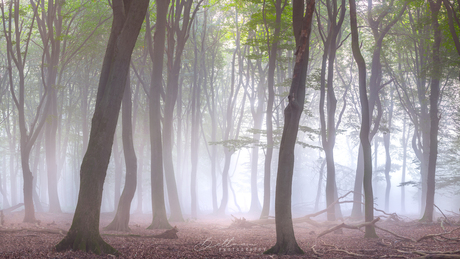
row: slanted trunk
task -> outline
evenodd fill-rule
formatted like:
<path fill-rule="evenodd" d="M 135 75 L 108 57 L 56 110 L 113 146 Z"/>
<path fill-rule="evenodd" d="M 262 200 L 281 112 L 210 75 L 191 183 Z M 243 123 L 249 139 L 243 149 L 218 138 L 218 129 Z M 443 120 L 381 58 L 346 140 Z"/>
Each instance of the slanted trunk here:
<path fill-rule="evenodd" d="M 127 76 L 132 52 L 149 4 L 149 0 L 142 0 L 130 1 L 112 1 L 113 16 L 112 30 L 109 39 L 102 67 L 95 109 L 93 117 L 88 148 L 82 162 L 80 174 L 80 188 L 78 200 L 72 224 L 66 236 L 56 246 L 56 251 L 63 251 L 68 249 L 90 251 L 97 254 L 104 253 L 114 254 L 118 252 L 103 240 L 99 232 L 99 223 L 103 186 L 111 153 L 114 136 Z"/>

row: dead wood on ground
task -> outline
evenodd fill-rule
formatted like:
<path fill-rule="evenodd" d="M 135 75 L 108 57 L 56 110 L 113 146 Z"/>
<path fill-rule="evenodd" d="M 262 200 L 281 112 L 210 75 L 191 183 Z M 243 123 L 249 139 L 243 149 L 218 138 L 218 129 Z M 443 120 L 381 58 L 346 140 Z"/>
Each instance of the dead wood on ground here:
<path fill-rule="evenodd" d="M 230 215 L 233 217 L 232 222 L 232 223 L 229 228 L 244 228 L 244 229 L 253 227 L 254 226 L 258 224 L 256 224 L 246 220 L 244 217 L 240 218 L 238 218 L 233 215 Z"/>

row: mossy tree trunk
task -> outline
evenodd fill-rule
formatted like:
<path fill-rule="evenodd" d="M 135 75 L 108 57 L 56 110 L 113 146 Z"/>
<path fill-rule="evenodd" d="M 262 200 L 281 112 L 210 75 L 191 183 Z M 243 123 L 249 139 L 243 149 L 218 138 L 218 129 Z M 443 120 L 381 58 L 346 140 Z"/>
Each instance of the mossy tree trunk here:
<path fill-rule="evenodd" d="M 299 122 L 303 109 L 305 98 L 305 83 L 308 64 L 309 52 L 309 42 L 311 30 L 311 25 L 315 4 L 315 0 L 309 0 L 306 5 L 305 10 L 303 0 L 295 0 L 293 3 L 293 20 L 294 34 L 296 39 L 297 51 L 292 81 L 288 99 L 289 102 L 284 111 L 284 118 L 285 118 L 280 148 L 276 187 L 275 206 L 275 217 L 277 241 L 275 245 L 265 252 L 265 254 L 302 254 L 304 253 L 297 243 L 294 234 L 291 207 L 292 183 L 294 164 L 294 150 L 296 142 Z"/>
<path fill-rule="evenodd" d="M 66 236 L 56 246 L 57 251 L 71 249 L 97 253 L 108 253 L 113 254 L 118 252 L 101 238 L 99 231 L 100 210 L 102 197 L 103 186 L 111 153 L 114 135 L 124 91 L 132 52 L 149 4 L 149 0 L 114 0 L 112 4 L 113 16 L 112 28 L 103 62 L 89 140 L 88 147 L 82 162 L 80 174 L 80 188 L 77 205 L 72 224 Z"/>

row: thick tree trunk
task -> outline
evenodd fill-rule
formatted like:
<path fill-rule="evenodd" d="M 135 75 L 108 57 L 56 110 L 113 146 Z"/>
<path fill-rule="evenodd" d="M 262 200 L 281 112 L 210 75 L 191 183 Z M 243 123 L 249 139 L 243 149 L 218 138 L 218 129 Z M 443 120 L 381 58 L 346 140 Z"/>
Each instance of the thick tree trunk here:
<path fill-rule="evenodd" d="M 72 224 L 66 236 L 56 246 L 57 251 L 70 249 L 87 251 L 91 251 L 97 254 L 104 253 L 118 253 L 115 249 L 102 240 L 99 231 L 99 223 L 103 186 L 111 153 L 114 135 L 116 127 L 130 62 L 132 52 L 149 4 L 149 0 L 123 1 L 112 1 L 113 13 L 112 29 L 103 63 L 99 84 L 95 110 L 93 116 L 90 137 L 87 151 L 81 165 L 79 197 Z"/>
<path fill-rule="evenodd" d="M 126 86 L 122 101 L 122 135 L 123 147 L 126 169 L 125 183 L 124 188 L 119 200 L 115 217 L 111 223 L 104 229 L 108 230 L 125 231 L 125 232 L 130 231 L 129 224 L 131 204 L 136 189 L 137 177 L 137 160 L 134 148 L 133 138 L 132 115 L 131 89 L 129 76 L 126 80 Z"/>
<path fill-rule="evenodd" d="M 308 64 L 309 52 L 309 41 L 311 30 L 311 23 L 315 6 L 315 0 L 308 1 L 305 10 L 305 18 L 304 15 L 304 4 L 302 0 L 293 2 L 293 19 L 294 35 L 296 39 L 297 50 L 297 54 L 290 91 L 288 98 L 289 102 L 284 112 L 285 120 L 280 148 L 276 188 L 275 207 L 275 215 L 277 242 L 274 246 L 265 252 L 267 254 L 302 254 L 303 252 L 298 245 L 295 238 L 294 233 L 291 208 L 292 182 L 294 165 L 294 150 L 297 137 L 299 122 L 303 109 L 305 97 L 305 83 Z"/>

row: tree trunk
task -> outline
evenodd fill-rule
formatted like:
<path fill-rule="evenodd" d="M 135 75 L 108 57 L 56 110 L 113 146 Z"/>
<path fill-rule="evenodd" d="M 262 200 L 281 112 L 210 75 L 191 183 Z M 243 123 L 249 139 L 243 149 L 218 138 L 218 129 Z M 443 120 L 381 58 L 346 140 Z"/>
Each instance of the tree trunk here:
<path fill-rule="evenodd" d="M 93 117 L 88 148 L 81 165 L 79 197 L 72 224 L 66 236 L 56 246 L 57 252 L 69 249 L 91 251 L 97 254 L 104 253 L 118 253 L 115 249 L 102 240 L 99 231 L 99 223 L 103 186 L 111 153 L 114 135 L 116 127 L 127 76 L 129 71 L 130 58 L 149 4 L 149 0 L 125 1 L 112 1 L 113 13 L 112 31 L 109 38 L 101 72 L 95 109 Z"/>
<path fill-rule="evenodd" d="M 151 74 L 151 80 L 149 98 L 149 118 L 151 153 L 151 187 L 152 209 L 152 222 L 148 229 L 167 229 L 171 228 L 166 215 L 164 192 L 163 167 L 163 153 L 161 125 L 161 102 L 160 98 L 162 90 L 162 86 L 163 76 L 162 78 L 165 41 L 166 17 L 169 4 L 168 0 L 164 1 L 157 1 L 156 7 L 157 9 L 157 17 L 155 34 L 152 48 L 149 17 L 145 17 L 147 26 L 146 35 L 149 48 L 149 52 L 153 67 Z"/>
<path fill-rule="evenodd" d="M 326 1 L 327 8 L 333 12 L 328 11 L 327 37 L 324 43 L 324 50 L 322 62 L 321 77 L 320 109 L 321 131 L 322 143 L 325 153 L 327 169 L 326 192 L 326 202 L 328 207 L 335 201 L 336 187 L 335 173 L 334 150 L 336 136 L 335 113 L 336 115 L 337 100 L 334 91 L 333 80 L 334 70 L 334 66 L 337 48 L 337 37 L 340 31 L 345 16 L 345 0 L 342 0 L 339 22 L 337 19 L 338 13 L 336 0 L 334 2 Z M 331 206 L 327 213 L 327 219 L 330 221 L 335 221 L 336 215 L 335 206 Z M 324 109 L 326 96 L 326 87 L 327 89 L 327 120 L 326 118 Z M 327 71 L 327 79 L 326 76 L 326 69 Z"/>
<path fill-rule="evenodd" d="M 134 148 L 133 138 L 132 115 L 132 108 L 131 93 L 130 80 L 128 76 L 122 101 L 122 135 L 123 147 L 126 169 L 125 183 L 124 188 L 119 200 L 115 217 L 111 223 L 104 229 L 108 230 L 123 231 L 125 232 L 130 231 L 129 225 L 131 203 L 136 190 L 137 176 L 137 160 Z"/>
<path fill-rule="evenodd" d="M 352 38 L 352 49 L 354 58 L 358 66 L 359 76 L 359 93 L 361 105 L 361 122 L 360 139 L 363 156 L 364 168 L 363 183 L 365 199 L 365 222 L 371 222 L 374 216 L 373 213 L 374 208 L 373 203 L 374 204 L 372 186 L 372 164 L 371 147 L 369 139 L 370 123 L 370 115 L 369 104 L 367 96 L 366 81 L 366 66 L 365 61 L 361 54 L 359 44 L 357 24 L 356 5 L 355 0 L 349 0 L 350 10 L 350 19 Z M 374 226 L 370 225 L 365 227 L 365 238 L 372 238 L 377 237 Z"/>
<path fill-rule="evenodd" d="M 437 137 L 439 128 L 438 105 L 440 93 L 440 78 L 442 75 L 442 71 L 440 55 L 441 35 L 441 31 L 439 27 L 438 16 L 442 1 L 443 0 L 430 0 L 429 4 L 431 12 L 431 23 L 434 34 L 434 41 L 432 49 L 432 69 L 430 89 L 431 90 L 430 99 L 430 147 L 428 168 L 427 177 L 427 193 L 425 211 L 421 221 L 432 222 L 433 218 L 434 207 L 435 185 L 436 164 L 438 151 L 438 141 Z"/>
<path fill-rule="evenodd" d="M 121 187 L 122 175 L 123 171 L 121 157 L 121 153 L 119 149 L 118 139 L 116 136 L 116 132 L 115 135 L 113 143 L 113 160 L 115 165 L 114 176 L 114 203 L 113 208 L 115 213 L 120 198 L 121 192 Z"/>
<path fill-rule="evenodd" d="M 401 183 L 405 183 L 406 182 L 405 177 L 406 177 L 407 159 L 407 148 L 410 131 L 410 127 L 408 126 L 407 125 L 406 114 L 404 115 L 403 128 L 402 144 L 403 146 L 403 161 L 402 168 Z M 405 194 L 405 185 L 401 185 L 401 211 L 403 214 L 406 213 L 406 208 L 405 199 L 406 201 Z M 406 133 L 406 127 L 408 128 Z"/>
<path fill-rule="evenodd" d="M 391 185 L 391 180 L 390 175 L 391 167 L 390 144 L 391 134 L 392 128 L 393 106 L 393 90 L 390 90 L 390 105 L 387 112 L 388 114 L 388 120 L 387 118 L 388 126 L 388 131 L 383 137 L 384 144 L 386 156 L 385 169 L 385 178 L 386 182 L 385 199 L 385 212 L 389 212 L 390 195 Z M 377 156 L 377 154 L 374 155 Z"/>
<path fill-rule="evenodd" d="M 303 252 L 298 245 L 295 238 L 292 220 L 291 204 L 292 186 L 292 181 L 294 165 L 294 150 L 297 137 L 299 122 L 303 109 L 305 97 L 305 83 L 308 64 L 309 52 L 309 39 L 311 31 L 311 25 L 315 4 L 314 0 L 307 1 L 304 18 L 304 4 L 302 0 L 293 1 L 293 19 L 294 35 L 296 39 L 297 53 L 291 86 L 288 98 L 288 104 L 284 111 L 285 120 L 280 148 L 276 188 L 275 207 L 275 217 L 277 241 L 275 245 L 264 253 L 267 254 L 302 254 Z"/>
<path fill-rule="evenodd" d="M 273 39 L 271 39 L 266 21 L 265 12 L 265 5 L 264 8 L 264 20 L 267 36 L 267 46 L 269 50 L 269 56 L 267 80 L 268 86 L 268 94 L 266 118 L 267 136 L 267 148 L 264 167 L 264 200 L 262 212 L 260 218 L 268 218 L 270 206 L 270 188 L 271 166 L 274 142 L 273 139 L 273 127 L 272 122 L 274 98 L 275 95 L 274 88 L 276 61 L 278 49 L 279 39 L 281 31 L 281 17 L 284 9 L 287 4 L 287 1 L 282 2 L 282 0 L 276 0 L 275 4 L 276 14 L 274 28 Z"/>

